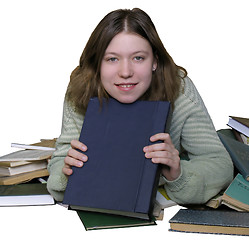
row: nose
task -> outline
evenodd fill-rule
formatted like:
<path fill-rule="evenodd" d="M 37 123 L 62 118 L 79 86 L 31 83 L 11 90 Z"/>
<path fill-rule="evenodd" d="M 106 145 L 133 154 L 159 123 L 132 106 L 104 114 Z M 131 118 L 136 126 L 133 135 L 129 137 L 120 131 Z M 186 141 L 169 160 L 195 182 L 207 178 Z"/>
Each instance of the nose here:
<path fill-rule="evenodd" d="M 123 60 L 125 61 L 120 62 L 119 71 L 119 76 L 122 78 L 127 79 L 133 76 L 133 70 L 132 63 L 131 63 L 127 60 Z"/>

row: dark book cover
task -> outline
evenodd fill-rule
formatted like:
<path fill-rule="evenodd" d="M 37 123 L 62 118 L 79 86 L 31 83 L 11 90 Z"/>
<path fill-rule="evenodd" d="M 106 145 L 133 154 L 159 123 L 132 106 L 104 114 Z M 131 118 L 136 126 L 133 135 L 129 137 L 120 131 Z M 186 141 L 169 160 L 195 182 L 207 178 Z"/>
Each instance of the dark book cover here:
<path fill-rule="evenodd" d="M 230 136 L 221 132 L 218 132 L 219 137 L 221 141 L 230 155 L 234 164 L 237 169 L 242 175 L 245 179 L 249 181 L 249 160 L 248 162 L 249 156 L 249 146 L 234 139 Z"/>
<path fill-rule="evenodd" d="M 120 228 L 132 227 L 156 225 L 156 222 L 153 220 L 149 220 L 130 217 L 101 213 L 97 212 L 83 211 L 78 210 L 77 213 L 84 226 L 86 230 L 86 231 L 91 230 L 107 229 Z"/>
<path fill-rule="evenodd" d="M 143 148 L 148 145 L 152 144 L 149 139 L 153 134 L 164 132 L 167 120 L 170 113 L 170 103 L 158 101 L 137 101 L 131 104 L 123 104 L 113 99 L 103 102 L 102 107 L 97 98 L 93 98 L 89 102 L 82 129 L 80 136 L 80 141 L 87 145 L 88 149 L 86 153 L 88 160 L 82 168 L 73 168 L 74 173 L 69 178 L 68 184 L 65 192 L 64 203 L 69 204 L 71 208 L 84 210 L 104 212 L 143 218 L 149 218 L 152 213 L 159 177 L 159 168 L 158 164 L 153 164 L 150 159 L 145 158 Z"/>
<path fill-rule="evenodd" d="M 204 210 L 184 209 L 180 209 L 169 221 L 171 228 L 170 230 L 175 231 L 189 232 L 206 233 L 228 234 L 243 235 L 249 235 L 249 212 L 239 212 L 232 210 Z"/>

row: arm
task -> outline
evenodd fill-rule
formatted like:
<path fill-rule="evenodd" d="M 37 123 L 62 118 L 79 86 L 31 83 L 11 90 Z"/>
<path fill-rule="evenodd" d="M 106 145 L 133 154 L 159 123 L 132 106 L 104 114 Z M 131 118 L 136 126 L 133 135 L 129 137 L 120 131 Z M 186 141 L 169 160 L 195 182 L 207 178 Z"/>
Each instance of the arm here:
<path fill-rule="evenodd" d="M 180 153 L 187 152 L 189 160 L 181 160 L 178 169 L 179 176 L 175 175 L 176 178 L 170 178 L 163 171 L 164 179 L 164 186 L 170 198 L 180 204 L 202 204 L 206 202 L 224 188 L 232 181 L 233 175 L 233 165 L 229 155 L 226 151 L 219 139 L 216 132 L 211 119 L 197 91 L 192 83 L 189 79 L 186 79 L 185 89 L 183 94 L 176 100 L 170 131 L 170 135 L 173 145 Z M 158 162 L 165 164 L 165 159 Z M 166 164 L 171 169 L 175 166 Z"/>
<path fill-rule="evenodd" d="M 47 186 L 48 190 L 54 198 L 58 201 L 62 201 L 64 196 L 64 192 L 66 188 L 68 178 L 63 172 L 63 168 L 66 166 L 64 161 L 69 152 L 72 156 L 72 151 L 68 152 L 71 148 L 71 143 L 73 139 L 78 139 L 80 134 L 81 129 L 83 122 L 83 115 L 76 113 L 69 103 L 65 101 L 63 111 L 63 118 L 62 125 L 61 134 L 56 143 L 56 150 L 53 155 L 51 160 L 48 165 L 48 168 L 50 175 L 48 179 Z"/>

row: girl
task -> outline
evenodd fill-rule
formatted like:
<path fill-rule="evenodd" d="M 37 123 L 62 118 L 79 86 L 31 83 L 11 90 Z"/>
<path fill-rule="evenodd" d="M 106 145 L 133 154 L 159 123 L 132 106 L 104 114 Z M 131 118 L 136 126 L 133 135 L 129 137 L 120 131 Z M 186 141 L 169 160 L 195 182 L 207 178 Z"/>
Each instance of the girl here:
<path fill-rule="evenodd" d="M 57 201 L 62 201 L 68 178 L 73 172 L 71 166 L 82 167 L 87 160 L 87 145 L 78 141 L 88 102 L 91 97 L 107 98 L 111 96 L 121 102 L 129 104 L 137 100 L 163 100 L 170 101 L 173 106 L 173 115 L 169 133 L 159 133 L 149 138 L 153 142 L 160 140 L 164 142 L 148 146 L 144 146 L 143 150 L 146 158 L 154 163 L 163 164 L 160 182 L 165 188 L 170 198 L 179 204 L 200 204 L 206 202 L 232 181 L 233 175 L 233 164 L 228 154 L 219 140 L 211 119 L 200 96 L 192 82 L 187 76 L 186 70 L 176 65 L 164 47 L 149 16 L 139 8 L 131 10 L 117 10 L 110 13 L 103 18 L 91 35 L 81 56 L 79 66 L 72 72 L 64 103 L 62 130 L 61 134 L 57 141 L 57 147 L 48 166 L 50 174 L 47 185 L 49 191 Z M 81 154 L 78 150 L 84 151 Z"/>

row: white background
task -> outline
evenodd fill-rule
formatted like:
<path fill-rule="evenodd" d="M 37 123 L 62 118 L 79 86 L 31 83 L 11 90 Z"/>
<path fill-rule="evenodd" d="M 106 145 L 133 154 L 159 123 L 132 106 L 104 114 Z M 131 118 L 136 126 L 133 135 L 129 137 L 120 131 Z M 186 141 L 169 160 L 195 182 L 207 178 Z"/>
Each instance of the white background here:
<path fill-rule="evenodd" d="M 11 142 L 26 143 L 38 142 L 40 138 L 53 138 L 59 136 L 61 127 L 63 100 L 71 72 L 78 64 L 81 53 L 91 33 L 99 21 L 109 12 L 118 8 L 128 8 L 139 7 L 146 11 L 151 17 L 166 48 L 177 64 L 186 68 L 191 78 L 199 91 L 213 120 L 216 129 L 225 128 L 228 121 L 228 115 L 234 115 L 244 117 L 249 117 L 248 104 L 248 76 L 249 37 L 248 30 L 249 22 L 248 5 L 246 0 L 210 0 L 206 1 L 196 0 L 157 0 L 152 1 L 136 0 L 117 1 L 111 0 L 100 1 L 94 0 L 87 1 L 73 0 L 68 1 L 46 0 L 40 1 L 36 0 L 0 0 L 0 139 L 0 156 L 15 150 L 10 147 Z M 70 231 L 75 227 L 68 222 L 68 230 L 55 222 L 54 226 L 57 232 Z M 163 222 L 165 229 L 165 235 L 169 234 L 167 219 Z M 2 215 L 0 210 L 0 216 L 1 228 L 4 228 Z M 186 238 L 190 235 L 169 235 Z M 224 239 L 224 236 L 210 236 L 217 239 Z M 129 230 L 142 233 L 144 230 Z M 127 232 L 127 230 L 121 230 L 117 233 Z M 143 239 L 148 235 L 142 234 Z M 30 219 L 33 213 L 29 212 Z M 158 228 L 153 228 L 156 232 Z M 191 240 L 195 238 L 191 235 Z"/>

